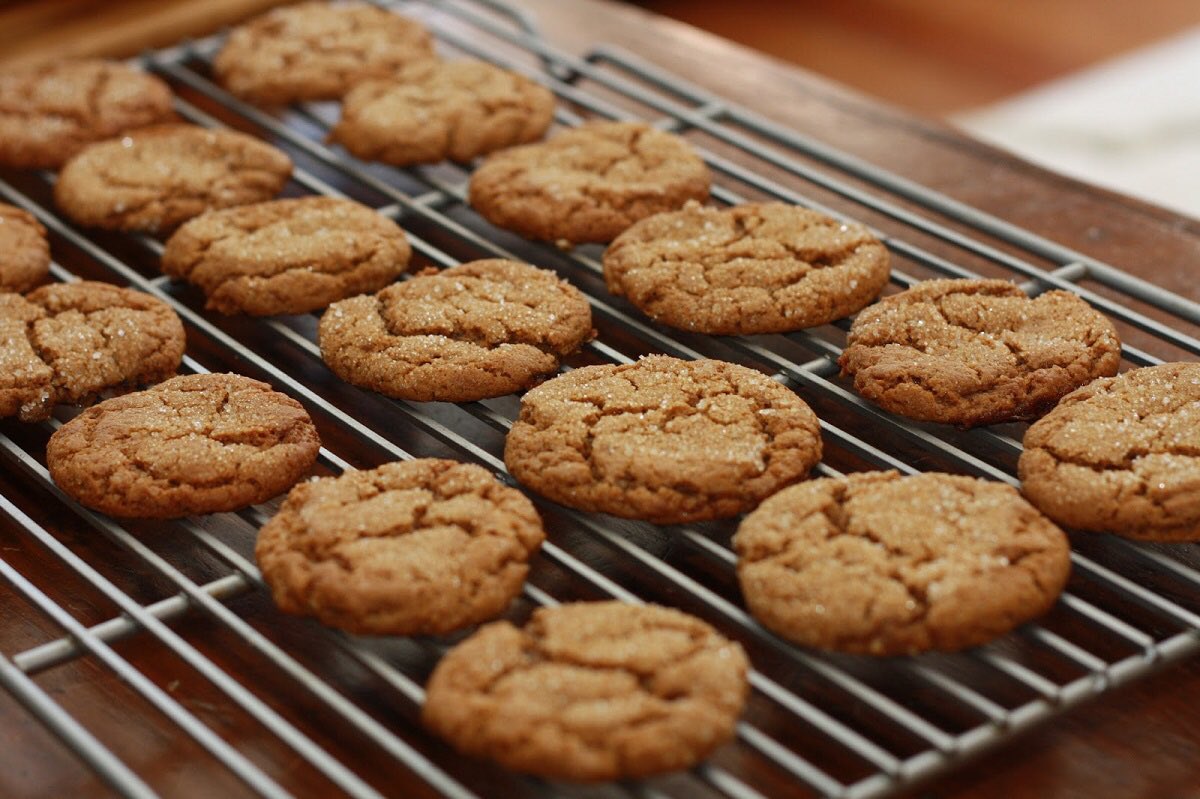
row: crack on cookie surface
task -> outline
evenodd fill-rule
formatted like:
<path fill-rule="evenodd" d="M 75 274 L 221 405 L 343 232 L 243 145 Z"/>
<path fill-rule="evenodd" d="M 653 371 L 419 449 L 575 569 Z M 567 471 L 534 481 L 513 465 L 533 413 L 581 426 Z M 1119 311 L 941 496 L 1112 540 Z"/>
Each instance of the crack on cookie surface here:
<path fill-rule="evenodd" d="M 1120 363 L 1120 342 L 1112 323 L 1072 293 L 1055 290 L 1030 299 L 1009 282 L 993 280 L 928 280 L 865 309 L 853 323 L 846 348 L 839 360 L 844 375 L 853 375 L 856 390 L 889 411 L 917 419 L 969 426 L 1038 417 L 1067 393 L 1098 377 L 1114 375 Z"/>
<path fill-rule="evenodd" d="M 691 202 L 681 211 L 657 215 L 634 225 L 619 236 L 604 253 L 604 271 L 609 290 L 625 297 L 654 319 L 681 329 L 720 334 L 745 334 L 789 331 L 819 325 L 854 313 L 876 296 L 887 282 L 889 258 L 885 247 L 862 226 L 844 225 L 823 214 L 780 203 L 749 204 L 726 209 L 706 208 Z"/>
<path fill-rule="evenodd" d="M 649 356 L 629 365 L 584 367 L 559 377 L 528 393 L 506 442 L 505 461 L 516 479 L 554 500 L 573 507 L 663 523 L 677 523 L 724 517 L 745 511 L 774 490 L 802 478 L 821 456 L 819 424 L 809 408 L 792 392 L 753 370 L 717 361 L 687 362 L 665 356 Z"/>
<path fill-rule="evenodd" d="M 1133 370 L 1113 379 L 1097 381 L 1067 396 L 1057 408 L 1027 430 L 1018 469 L 1024 493 L 1044 512 L 1064 525 L 1086 530 L 1112 532 L 1133 538 L 1155 540 L 1193 540 L 1200 537 L 1200 399 L 1200 366 L 1193 364 L 1166 364 Z"/>
<path fill-rule="evenodd" d="M 731 735 L 746 694 L 747 662 L 741 648 L 723 638 L 701 621 L 665 608 L 598 602 L 538 610 L 525 628 L 519 630 L 504 621 L 484 628 L 446 655 L 431 678 L 423 717 L 426 724 L 465 752 L 495 759 L 507 767 L 545 776 L 587 780 L 630 778 L 686 767 L 702 759 Z"/>
<path fill-rule="evenodd" d="M 739 556 L 738 575 L 749 608 L 767 627 L 798 643 L 845 651 L 881 655 L 910 653 L 932 649 L 954 650 L 983 643 L 1049 608 L 1061 591 L 1069 571 L 1069 551 L 1063 534 L 1006 486 L 963 477 L 929 474 L 903 478 L 891 471 L 812 481 L 781 491 L 744 520 L 733 540 Z"/>
<path fill-rule="evenodd" d="M 260 535 L 255 554 L 282 610 L 316 616 L 324 623 L 365 634 L 435 635 L 449 632 L 497 616 L 520 590 L 528 569 L 527 562 L 545 538 L 540 521 L 530 502 L 519 492 L 505 486 L 479 466 L 427 459 L 395 464 L 298 485 Z"/>
<path fill-rule="evenodd" d="M 323 359 L 344 380 L 391 396 L 419 400 L 467 401 L 506 394 L 529 386 L 539 378 L 558 369 L 559 360 L 577 349 L 592 333 L 590 308 L 582 293 L 550 272 L 515 262 L 490 260 L 473 262 L 390 286 L 374 296 L 357 297 L 333 305 L 322 318 L 318 332 Z"/>

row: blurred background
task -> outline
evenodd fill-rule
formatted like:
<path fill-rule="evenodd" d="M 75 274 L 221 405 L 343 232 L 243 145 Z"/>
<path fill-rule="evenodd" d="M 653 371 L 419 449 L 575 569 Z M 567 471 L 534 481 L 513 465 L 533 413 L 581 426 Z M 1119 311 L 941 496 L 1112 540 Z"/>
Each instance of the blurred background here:
<path fill-rule="evenodd" d="M 825 76 L 864 93 L 925 116 L 946 119 L 977 136 L 1051 168 L 1200 218 L 1200 0 L 759 0 L 635 0 L 638 5 L 723 36 Z M 281 1 L 269 0 L 0 0 L 0 63 L 67 53 L 108 52 L 117 40 L 163 44 L 200 29 L 212 30 Z"/>
<path fill-rule="evenodd" d="M 943 118 L 981 138 L 1050 168 L 1200 218 L 1200 0 L 769 0 L 642 0 L 639 5 L 729 38 L 838 81 L 860 91 L 925 116 Z"/>

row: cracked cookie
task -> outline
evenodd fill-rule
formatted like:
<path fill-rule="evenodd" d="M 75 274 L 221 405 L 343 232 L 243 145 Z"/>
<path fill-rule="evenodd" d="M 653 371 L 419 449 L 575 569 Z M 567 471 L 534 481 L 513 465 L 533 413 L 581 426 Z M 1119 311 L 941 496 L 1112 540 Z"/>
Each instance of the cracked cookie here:
<path fill-rule="evenodd" d="M 852 325 L 846 348 L 839 360 L 843 375 L 853 376 L 856 391 L 888 411 L 917 420 L 947 423 L 966 427 L 1033 418 L 1044 413 L 1069 392 L 1097 378 L 1116 374 L 1121 357 L 1120 342 L 1112 322 L 1069 291 L 1050 291 L 1031 299 L 1016 286 L 1004 280 L 929 280 L 883 300 L 861 312 Z"/>
<path fill-rule="evenodd" d="M 767 627 L 791 641 L 808 646 L 870 655 L 900 655 L 932 650 L 954 651 L 984 643 L 1047 611 L 1061 593 L 1070 571 L 1070 551 L 1065 535 L 1008 485 L 960 476 L 930 473 L 904 477 L 895 472 L 876 472 L 809 481 L 777 493 L 744 519 L 732 541 L 738 554 L 737 572 L 748 609 Z"/>
<path fill-rule="evenodd" d="M 49 273 L 51 258 L 45 229 L 32 214 L 10 205 L 0 203 L 0 292 L 26 292 L 45 281 Z"/>
<path fill-rule="evenodd" d="M 478 60 L 424 61 L 405 68 L 394 77 L 364 82 L 352 89 L 343 100 L 341 118 L 331 136 L 356 157 L 401 166 L 450 160 L 464 163 L 484 154 L 515 145 L 536 141 L 545 133 L 553 118 L 555 101 L 552 92 L 519 74 Z"/>
<path fill-rule="evenodd" d="M 397 398 L 420 401 L 464 402 L 509 394 L 528 387 L 558 369 L 560 359 L 573 352 L 593 334 L 590 308 L 584 295 L 554 273 L 517 262 L 494 259 L 471 262 L 441 271 L 429 270 L 407 281 L 391 285 L 375 295 L 355 297 L 332 305 L 322 317 L 317 334 L 324 361 L 342 380 Z"/>
<path fill-rule="evenodd" d="M 687 768 L 699 763 L 732 737 L 748 692 L 748 661 L 740 645 L 726 639 L 701 620 L 670 608 L 609 602 L 572 603 L 536 610 L 523 629 L 503 621 L 486 625 L 444 656 L 428 681 L 422 716 L 425 725 L 463 753 L 493 760 L 510 769 L 553 779 L 584 781 L 634 779 Z"/>
<path fill-rule="evenodd" d="M 297 314 L 320 309 L 339 299 L 381 289 L 407 270 L 411 251 L 403 231 L 395 222 L 356 202 L 332 197 L 310 197 L 272 201 L 207 213 L 184 224 L 167 241 L 160 264 L 164 273 L 198 285 L 207 295 L 207 307 L 227 314 L 244 313 L 255 315 Z"/>
<path fill-rule="evenodd" d="M 110 138 L 124 131 L 173 119 L 171 90 L 160 79 L 121 63 L 98 60 L 81 59 L 59 61 L 0 70 L 0 166 L 56 169 L 88 144 Z"/>
<path fill-rule="evenodd" d="M 289 158 L 281 151 L 250 136 L 230 130 L 205 128 L 184 124 L 156 126 L 129 132 L 126 136 L 87 146 L 64 166 L 54 189 L 55 202 L 68 217 L 83 225 L 126 231 L 150 231 L 167 230 L 207 211 L 263 201 L 275 196 L 285 185 L 293 167 Z"/>
<path fill-rule="evenodd" d="M 310 417 L 298 402 L 260 382 L 235 374 L 194 374 L 173 378 L 146 390 L 110 399 L 84 411 L 52 434 L 47 446 L 47 465 L 54 481 L 63 491 L 87 507 L 115 517 L 162 519 L 235 510 L 265 501 L 288 489 L 311 470 L 321 445 Z"/>
<path fill-rule="evenodd" d="M 361 80 L 389 75 L 408 64 L 433 57 L 433 41 L 427 30 L 416 21 L 365 3 L 307 2 L 266 12 L 233 30 L 212 64 L 217 78 L 231 93 L 259 104 L 278 105 L 307 100 L 338 99 Z"/>
<path fill-rule="evenodd" d="M 803 479 L 822 454 L 818 418 L 795 393 L 753 369 L 715 360 L 685 361 L 666 356 L 647 356 L 631 364 L 582 367 L 549 381 L 523 396 L 519 417 L 506 438 L 505 463 L 514 477 L 538 493 L 567 506 L 667 525 L 727 517 L 748 511 L 779 488 Z"/>
<path fill-rule="evenodd" d="M 1030 427 L 1025 434 L 1018 470 L 1025 496 L 1047 516 L 1068 527 L 1152 541 L 1200 541 L 1200 363 L 1171 363 L 1133 370 L 1118 377 L 1096 381 L 1066 396 L 1054 410 Z"/>
<path fill-rule="evenodd" d="M 691 201 L 683 210 L 655 215 L 628 228 L 606 250 L 603 261 L 606 284 L 612 293 L 623 296 L 656 321 L 684 330 L 714 334 L 756 334 L 785 332 L 821 325 L 853 314 L 873 300 L 888 282 L 889 258 L 886 248 L 862 225 L 844 224 L 821 213 L 781 203 L 747 204 L 725 209 L 707 208 Z"/>
<path fill-rule="evenodd" d="M 634 223 L 654 214 L 682 207 L 689 200 L 706 200 L 712 175 L 685 139 L 638 122 L 592 122 L 557 134 L 544 143 L 517 146 L 489 156 L 470 178 L 469 203 L 490 222 L 529 238 L 567 243 L 608 242 Z"/>
<path fill-rule="evenodd" d="M 478 466 L 446 460 L 422 459 L 302 483 L 293 488 L 277 514 L 261 529 L 255 554 L 277 605 L 285 612 L 316 617 L 320 622 L 358 634 L 387 635 L 441 635 L 494 618 L 520 593 L 528 570 L 528 561 L 545 539 L 541 521 L 525 495 L 500 483 L 491 473 Z"/>
<path fill-rule="evenodd" d="M 56 404 L 87 405 L 105 391 L 120 391 L 165 379 L 176 372 L 185 349 L 185 332 L 177 315 L 165 302 L 141 292 L 97 282 L 84 281 L 43 286 L 24 297 L 17 294 L 0 294 L 0 417 L 16 415 L 28 423 L 48 418 Z"/>

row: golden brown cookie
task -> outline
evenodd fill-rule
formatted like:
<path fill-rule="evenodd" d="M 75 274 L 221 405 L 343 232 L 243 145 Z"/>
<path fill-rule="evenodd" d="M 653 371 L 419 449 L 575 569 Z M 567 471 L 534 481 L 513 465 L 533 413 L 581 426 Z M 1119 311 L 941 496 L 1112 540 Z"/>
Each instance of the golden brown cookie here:
<path fill-rule="evenodd" d="M 982 644 L 1049 610 L 1061 592 L 1070 572 L 1070 553 L 1066 536 L 1008 485 L 966 477 L 932 473 L 903 477 L 895 472 L 874 472 L 805 482 L 775 494 L 744 519 L 732 541 L 738 554 L 738 576 L 748 608 L 764 625 L 792 641 L 808 646 L 873 655 L 900 655 L 932 650 L 952 651 Z"/>
<path fill-rule="evenodd" d="M 519 417 L 506 438 L 505 463 L 515 478 L 549 499 L 575 508 L 669 524 L 727 517 L 745 512 L 782 487 L 804 478 L 821 456 L 819 422 L 809 407 L 793 392 L 755 370 L 716 360 L 685 361 L 666 356 L 649 356 L 629 365 L 582 367 L 549 381 L 523 396 Z"/>
<path fill-rule="evenodd" d="M 705 200 L 712 178 L 704 163 L 683 138 L 638 122 L 593 122 L 562 132 L 542 143 L 519 146 L 492 155 L 471 175 L 469 203 L 490 222 L 532 239 L 572 243 L 610 241 L 632 224 L 654 214 L 679 208 L 689 200 Z"/>
<path fill-rule="evenodd" d="M 0 203 L 0 292 L 26 292 L 45 281 L 49 273 L 51 258 L 45 229 L 32 214 L 10 205 Z"/>
<path fill-rule="evenodd" d="M 397 398 L 421 401 L 464 402 L 508 394 L 528 387 L 558 369 L 560 359 L 576 350 L 592 333 L 590 308 L 584 295 L 554 273 L 511 260 L 480 260 L 437 272 L 432 269 L 402 283 L 397 283 L 372 296 L 355 297 L 332 305 L 322 318 L 317 332 L 323 359 L 342 380 Z"/>
<path fill-rule="evenodd" d="M 269 11 L 233 30 L 212 64 L 218 80 L 232 93 L 259 104 L 278 105 L 299 101 L 341 98 L 355 83 L 369 78 L 384 77 L 409 64 L 433 57 L 433 42 L 427 30 L 417 22 L 366 3 L 354 2 L 335 4 L 321 1 L 302 3 Z"/>
<path fill-rule="evenodd" d="M 684 330 L 714 334 L 752 334 L 785 332 L 824 324 L 853 314 L 873 300 L 888 282 L 889 252 L 864 226 L 845 224 L 818 212 L 780 203 L 755 203 L 724 209 L 708 208 L 693 202 L 680 211 L 658 214 L 637 223 L 618 236 L 604 254 L 604 274 L 610 292 L 627 298 L 654 320 Z"/>
<path fill-rule="evenodd" d="M 338 300 L 385 287 L 407 269 L 411 251 L 402 229 L 393 221 L 356 201 L 327 197 L 276 200 L 207 213 L 184 224 L 167 241 L 160 265 L 164 273 L 197 284 L 209 298 L 206 306 L 226 314 L 245 313 L 254 315 L 297 314 L 320 309 Z"/>
<path fill-rule="evenodd" d="M 476 60 L 448 61 L 427 61 L 408 66 L 393 77 L 360 83 L 343 100 L 341 119 L 331 135 L 356 157 L 402 166 L 451 160 L 463 163 L 493 151 L 541 139 L 553 118 L 555 101 L 552 92 L 519 74 Z"/>
<path fill-rule="evenodd" d="M 595 601 L 538 609 L 523 629 L 502 621 L 487 625 L 446 654 L 430 677 L 422 716 L 425 725 L 465 754 L 491 759 L 510 769 L 553 779 L 584 781 L 634 779 L 692 767 L 732 737 L 748 691 L 748 661 L 741 647 L 696 618 L 668 608 Z"/>
<path fill-rule="evenodd" d="M 1131 371 L 1114 378 L 1098 380 L 1066 396 L 1057 407 L 1027 430 L 1018 469 L 1024 495 L 1046 515 L 1065 526 L 1089 531 L 1110 532 L 1130 538 L 1155 541 L 1200 541 L 1200 363 L 1170 363 Z"/>
<path fill-rule="evenodd" d="M 164 81 L 121 63 L 100 60 L 82 59 L 47 62 L 33 66 L 11 67 L 0 70 L 0 165 L 18 168 L 58 168 L 86 145 L 113 137 L 126 130 L 172 120 L 172 93 Z"/>
<path fill-rule="evenodd" d="M 235 510 L 267 500 L 286 490 L 310 471 L 321 445 L 312 421 L 299 403 L 258 381 L 234 374 L 193 374 L 174 378 L 149 389 L 111 399 L 89 408 L 56 431 L 47 444 L 47 465 L 54 482 L 66 493 L 85 506 L 116 517 L 164 519 Z"/>
<path fill-rule="evenodd" d="M 1050 291 L 1030 300 L 1017 286 L 1003 280 L 929 280 L 867 308 L 855 320 L 839 362 L 843 375 L 853 376 L 856 391 L 893 413 L 919 420 L 971 426 L 1034 418 L 1048 411 L 1062 396 L 1098 377 L 1115 375 L 1121 358 L 1120 342 L 1113 324 L 1076 295 L 1065 291 Z"/>
<path fill-rule="evenodd" d="M 526 496 L 500 483 L 491 473 L 478 466 L 446 460 L 422 459 L 302 483 L 293 488 L 277 514 L 261 529 L 256 548 L 257 561 L 279 607 L 286 612 L 314 616 L 323 623 L 363 635 L 441 635 L 496 617 L 520 593 L 528 570 L 528 561 L 545 539 L 541 521 Z"/>
<path fill-rule="evenodd" d="M 25 297 L 15 294 L 0 294 L 0 417 L 18 415 L 24 422 L 47 419 L 56 404 L 88 405 L 104 392 L 126 390 L 173 376 L 181 361 L 185 346 L 185 333 L 177 314 L 164 302 L 142 292 L 97 282 L 82 281 L 41 287 Z"/>
<path fill-rule="evenodd" d="M 278 194 L 292 172 L 291 160 L 282 151 L 250 136 L 234 131 L 179 124 L 155 126 L 130 132 L 123 137 L 93 144 L 82 150 L 64 166 L 53 191 L 57 205 L 68 217 L 83 225 L 127 231 L 138 230 L 151 231 L 168 230 L 206 211 L 264 201 Z"/>

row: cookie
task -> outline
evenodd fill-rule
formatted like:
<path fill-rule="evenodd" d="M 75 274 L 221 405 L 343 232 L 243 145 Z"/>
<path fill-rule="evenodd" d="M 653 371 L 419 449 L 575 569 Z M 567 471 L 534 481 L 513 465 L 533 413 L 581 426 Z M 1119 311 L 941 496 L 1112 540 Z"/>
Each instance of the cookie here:
<path fill-rule="evenodd" d="M 317 332 L 322 356 L 328 366 L 344 381 L 397 398 L 420 401 L 464 402 L 508 394 L 528 387 L 558 369 L 560 359 L 574 351 L 593 334 L 588 301 L 578 290 L 552 272 L 513 261 L 481 260 L 440 271 L 429 270 L 405 282 L 393 284 L 375 295 L 355 297 L 332 305 L 322 318 Z"/>
<path fill-rule="evenodd" d="M 264 383 L 234 374 L 193 374 L 174 378 L 149 389 L 110 399 L 88 409 L 56 431 L 47 444 L 47 464 L 53 481 L 68 495 L 88 507 L 115 517 L 164 519 L 235 510 L 267 500 L 286 490 L 309 472 L 321 447 L 314 425 L 302 405 Z"/>
<path fill-rule="evenodd" d="M 467 60 L 459 61 L 423 61 L 407 67 L 392 78 L 367 81 L 356 86 L 343 100 L 341 118 L 331 136 L 356 157 L 400 166 L 437 162 L 447 159 L 464 163 L 487 153 L 540 139 L 552 122 L 555 102 L 551 91 L 518 74 L 481 61 Z"/>
<path fill-rule="evenodd" d="M 366 3 L 306 2 L 267 12 L 233 30 L 212 64 L 218 80 L 233 94 L 256 103 L 278 105 L 307 100 L 337 99 L 363 79 L 386 76 L 415 61 L 433 58 L 433 42 L 427 30 L 417 22 Z"/>
<path fill-rule="evenodd" d="M 1016 286 L 1003 280 L 930 280 L 867 308 L 856 318 L 839 361 L 843 375 L 853 376 L 856 391 L 886 410 L 913 419 L 953 424 L 965 427 L 1034 418 L 1046 412 L 1067 393 L 1099 377 L 1115 375 L 1121 358 L 1120 342 L 1112 322 L 1069 291 L 1050 291 L 1031 299 Z"/>
<path fill-rule="evenodd" d="M 24 298 L 17 294 L 0 294 L 0 417 L 15 415 L 28 422 L 46 420 L 56 404 L 88 405 L 104 392 L 125 390 L 164 379 L 176 373 L 185 349 L 185 332 L 177 314 L 164 302 L 142 292 L 97 282 L 82 281 L 41 287 Z"/>
<path fill-rule="evenodd" d="M 489 624 L 451 650 L 439 663 L 428 682 L 422 716 L 427 727 L 465 754 L 494 760 L 509 769 L 553 779 L 588 781 L 634 779 L 692 767 L 732 737 L 747 695 L 748 661 L 741 647 L 696 618 L 668 608 L 595 601 L 538 609 L 523 629 L 504 621 Z"/>
<path fill-rule="evenodd" d="M 275 196 L 285 185 L 293 167 L 285 153 L 248 135 L 228 130 L 180 124 L 156 126 L 133 131 L 122 137 L 87 146 L 64 166 L 54 189 L 55 202 L 66 215 L 82 225 L 126 231 L 165 231 L 207 211 L 263 201 Z"/>
<path fill-rule="evenodd" d="M 393 221 L 356 201 L 327 197 L 275 200 L 208 213 L 184 224 L 167 241 L 160 264 L 164 273 L 196 284 L 208 295 L 207 307 L 227 314 L 244 313 L 255 315 L 298 314 L 319 309 L 346 297 L 378 290 L 405 272 L 412 252 L 402 229 Z"/>
<path fill-rule="evenodd" d="M 45 281 L 48 276 L 51 258 L 45 229 L 32 214 L 10 205 L 0 203 L 0 292 L 26 292 Z"/>
<path fill-rule="evenodd" d="M 780 203 L 759 203 L 718 210 L 690 202 L 683 210 L 655 215 L 628 228 L 607 248 L 603 260 L 605 280 L 611 293 L 624 297 L 656 321 L 684 330 L 714 334 L 756 334 L 785 332 L 816 326 L 853 314 L 873 300 L 888 282 L 889 251 L 864 226 L 845 224 L 818 212 Z"/>
<path fill-rule="evenodd" d="M 689 200 L 706 200 L 712 175 L 685 139 L 642 123 L 628 122 L 594 122 L 560 133 L 543 143 L 515 147 L 489 156 L 470 178 L 469 203 L 488 221 L 528 238 L 567 243 L 608 242 L 636 222 L 654 214 L 682 207 Z"/>
<path fill-rule="evenodd" d="M 338 477 L 301 483 L 293 488 L 277 514 L 260 530 L 255 557 L 278 605 L 284 612 L 314 616 L 323 623 L 362 635 L 441 635 L 490 619 L 501 613 L 520 592 L 528 571 L 528 561 L 545 539 L 541 521 L 526 496 L 498 482 L 491 473 L 478 466 L 446 460 L 425 459 L 384 465 L 369 471 L 350 471 Z"/>
<path fill-rule="evenodd" d="M 127 130 L 168 121 L 174 118 L 171 91 L 160 79 L 121 63 L 101 60 L 82 59 L 54 61 L 32 66 L 3 68 L 0 72 L 0 165 L 26 169 L 35 168 L 56 169 L 89 144 L 111 138 Z"/>
<path fill-rule="evenodd" d="M 1128 538 L 1155 541 L 1200 541 L 1200 363 L 1170 363 L 1133 370 L 1114 378 L 1098 380 L 1066 396 L 1055 409 L 1026 430 L 1018 470 L 1025 496 L 1051 519 L 1074 529 L 1114 533 Z"/>
<path fill-rule="evenodd" d="M 536 492 L 569 507 L 668 524 L 723 518 L 747 511 L 778 489 L 803 478 L 822 455 L 818 421 L 809 407 L 790 390 L 750 368 L 714 360 L 685 361 L 666 356 L 648 356 L 632 364 L 583 367 L 549 381 L 523 396 L 519 417 L 506 439 L 505 462 L 513 476 Z"/>
<path fill-rule="evenodd" d="M 895 472 L 874 472 L 805 482 L 775 494 L 744 519 L 732 541 L 738 554 L 737 574 L 749 611 L 767 627 L 793 642 L 818 648 L 873 655 L 901 655 L 933 650 L 953 651 L 982 644 L 1049 610 L 1063 589 L 1071 569 L 1067 537 L 1008 485 L 960 476 L 930 473 L 904 477 Z"/>

